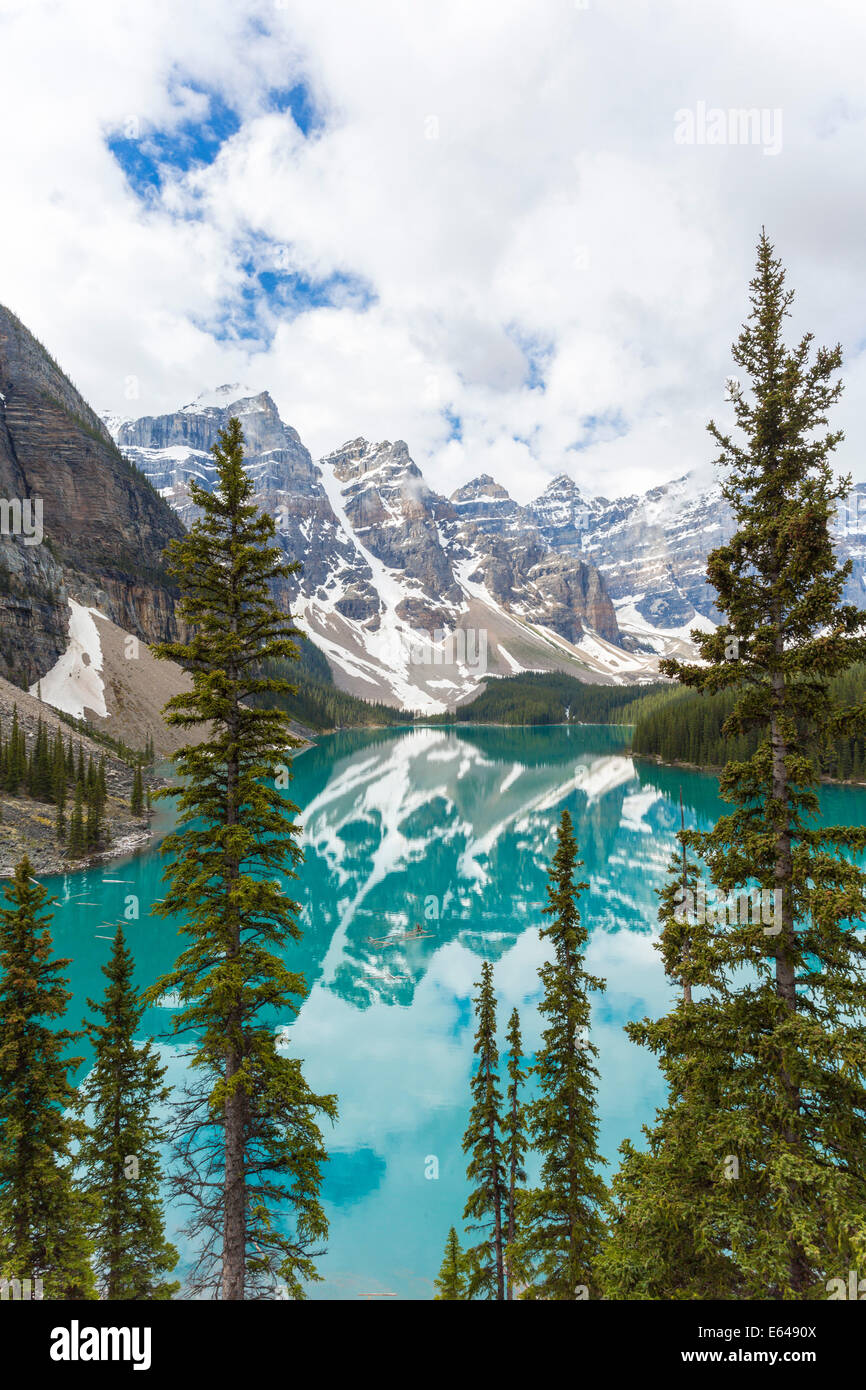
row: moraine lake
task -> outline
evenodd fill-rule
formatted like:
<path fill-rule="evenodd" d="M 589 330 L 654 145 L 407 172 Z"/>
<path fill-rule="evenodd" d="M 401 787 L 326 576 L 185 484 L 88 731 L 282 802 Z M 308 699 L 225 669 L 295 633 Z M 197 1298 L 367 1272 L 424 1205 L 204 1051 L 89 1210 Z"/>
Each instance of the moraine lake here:
<path fill-rule="evenodd" d="M 650 1119 L 663 1094 L 654 1060 L 622 1032 L 626 1020 L 664 1011 L 669 995 L 654 941 L 657 896 L 676 842 L 681 788 L 688 827 L 708 829 L 722 808 L 713 776 L 631 760 L 624 729 L 572 726 L 538 729 L 486 727 L 334 734 L 296 759 L 290 795 L 301 808 L 305 862 L 288 890 L 303 906 L 303 940 L 286 954 L 292 969 L 304 971 L 310 991 L 287 1035 L 313 1089 L 338 1094 L 340 1121 L 323 1132 L 332 1158 L 325 1170 L 324 1199 L 331 1226 L 327 1254 L 318 1262 L 323 1281 L 308 1287 L 312 1299 L 431 1298 L 449 1225 L 460 1227 L 466 1187 L 461 1141 L 467 1118 L 473 1037 L 472 993 L 482 957 L 495 961 L 501 1047 L 508 1015 L 518 1006 L 528 1053 L 537 1045 L 541 910 L 556 823 L 564 807 L 574 820 L 589 887 L 580 903 L 589 930 L 588 969 L 607 979 L 607 992 L 594 998 L 593 1037 L 600 1050 L 600 1152 L 615 1166 L 619 1143 Z M 162 862 L 156 842 L 145 854 L 45 882 L 58 899 L 51 928 L 57 955 L 71 958 L 69 1027 L 79 1024 L 88 996 L 101 998 L 111 931 L 130 894 L 140 901 L 140 919 L 125 926 L 142 987 L 171 966 L 180 946 L 176 925 L 147 915 L 161 891 Z M 866 810 L 866 790 L 826 786 L 820 795 L 828 820 L 860 825 Z M 143 1024 L 155 1036 L 170 1028 L 171 1008 L 149 1009 Z M 418 924 L 429 934 L 418 940 L 383 946 L 380 939 Z M 170 1083 L 182 1078 L 174 1043 L 161 1043 Z"/>

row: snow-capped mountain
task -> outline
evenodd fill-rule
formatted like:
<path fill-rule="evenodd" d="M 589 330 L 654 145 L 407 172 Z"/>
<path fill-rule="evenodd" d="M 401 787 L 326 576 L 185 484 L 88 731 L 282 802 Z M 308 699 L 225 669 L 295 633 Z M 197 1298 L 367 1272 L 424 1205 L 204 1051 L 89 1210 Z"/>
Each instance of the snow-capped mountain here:
<path fill-rule="evenodd" d="M 169 415 L 128 420 L 104 418 L 120 448 L 145 474 L 187 525 L 195 515 L 189 489 L 191 479 L 212 488 L 216 472 L 209 449 L 232 414 L 240 417 L 245 433 L 247 466 L 256 484 L 258 502 L 272 514 L 288 556 L 303 561 L 303 574 L 286 585 L 286 602 L 330 661 L 338 684 L 356 694 L 427 712 L 445 709 L 475 693 L 484 675 L 562 668 L 586 680 L 646 680 L 654 674 L 655 657 L 623 638 L 604 580 L 590 557 L 551 547 L 528 509 L 520 508 L 491 480 L 479 479 L 448 499 L 430 488 L 403 442 L 352 440 L 315 464 L 295 430 L 283 423 L 271 395 L 226 385 Z"/>
<path fill-rule="evenodd" d="M 256 482 L 258 502 L 272 513 L 288 556 L 303 561 L 303 575 L 287 585 L 286 600 L 332 665 L 338 684 L 356 694 L 430 712 L 461 702 L 477 690 L 482 675 L 562 668 L 586 680 L 643 681 L 654 677 L 660 655 L 691 653 L 690 631 L 719 621 L 705 573 L 707 553 L 731 533 L 734 521 L 718 486 L 706 487 L 692 473 L 638 495 L 614 499 L 584 495 L 576 481 L 563 472 L 529 505 L 519 505 L 489 474 L 482 474 L 446 497 L 432 490 L 403 442 L 351 440 L 315 464 L 296 431 L 283 422 L 270 393 L 227 384 L 168 415 L 130 420 L 105 419 L 121 450 L 139 467 L 188 525 L 195 512 L 188 493 L 191 478 L 210 489 L 216 476 L 210 448 L 232 414 L 242 419 L 249 472 Z M 866 583 L 866 489 L 866 483 L 854 489 L 836 527 L 840 557 L 854 562 L 847 596 L 860 603 Z"/>

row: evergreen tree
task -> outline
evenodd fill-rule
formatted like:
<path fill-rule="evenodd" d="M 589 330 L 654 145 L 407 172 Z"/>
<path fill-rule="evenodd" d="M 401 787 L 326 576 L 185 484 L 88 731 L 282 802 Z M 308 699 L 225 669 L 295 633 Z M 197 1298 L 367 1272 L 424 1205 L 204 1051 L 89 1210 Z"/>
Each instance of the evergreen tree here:
<path fill-rule="evenodd" d="M 72 812 L 70 820 L 68 847 L 70 857 L 74 860 L 82 858 L 86 852 L 86 834 L 84 818 L 82 782 L 78 781 L 76 785 Z"/>
<path fill-rule="evenodd" d="M 464 1301 L 468 1298 L 466 1268 L 466 1258 L 459 1241 L 456 1229 L 452 1225 L 447 1239 L 443 1261 L 438 1275 L 434 1282 L 438 1291 L 434 1296 L 434 1301 Z"/>
<path fill-rule="evenodd" d="M 17 703 L 14 707 L 9 749 L 7 757 L 6 787 L 12 797 L 18 794 L 20 784 L 25 772 L 20 748 L 21 734 L 19 728 Z"/>
<path fill-rule="evenodd" d="M 70 961 L 52 958 L 48 892 L 33 879 L 31 863 L 22 858 L 5 890 L 6 906 L 0 907 L 0 1278 L 43 1279 L 43 1298 L 72 1299 L 95 1297 L 87 1227 L 91 1211 L 89 1201 L 74 1189 L 72 1147 L 81 1138 L 82 1126 L 74 1114 L 75 1094 L 68 1075 L 82 1059 L 63 1055 L 77 1034 L 49 1026 L 64 1014 L 70 997 L 62 974 Z"/>
<path fill-rule="evenodd" d="M 522 1043 L 519 1014 L 515 1007 L 510 1018 L 507 1035 L 508 1062 L 507 1066 L 508 1082 L 502 1127 L 504 1138 L 504 1159 L 508 1186 L 506 1202 L 506 1299 L 513 1300 L 516 1270 L 515 1258 L 517 1203 L 526 1180 L 525 1159 L 528 1143 L 526 1131 L 525 1105 L 521 1098 L 521 1091 L 525 1083 L 527 1073 L 521 1069 Z"/>
<path fill-rule="evenodd" d="M 298 1061 L 279 1052 L 272 1021 L 294 1014 L 307 988 L 302 974 L 287 969 L 280 953 L 299 936 L 298 907 L 275 881 L 276 873 L 293 879 L 299 859 L 297 808 L 280 794 L 275 781 L 297 744 L 281 711 L 253 707 L 251 701 L 263 693 L 290 690 L 288 682 L 261 674 L 264 660 L 297 657 L 292 619 L 277 608 L 268 586 L 298 570 L 281 559 L 273 521 L 253 504 L 253 486 L 243 468 L 243 437 L 239 421 L 233 418 L 213 449 L 219 481 L 213 494 L 191 484 L 191 498 L 202 514 L 187 534 L 168 549 L 169 566 L 180 587 L 179 614 L 192 630 L 188 641 L 160 644 L 156 654 L 177 661 L 192 677 L 192 689 L 168 702 L 167 722 L 185 728 L 207 728 L 208 740 L 184 746 L 173 758 L 180 777 L 178 829 L 162 845 L 172 859 L 165 872 L 167 892 L 156 913 L 183 916 L 188 943 L 171 972 L 154 987 L 151 998 L 172 990 L 182 997 L 174 1028 L 193 1035 L 192 1069 L 199 1082 L 178 1108 L 175 1138 L 180 1165 L 176 1187 L 195 1207 L 193 1222 L 203 1252 L 196 1277 L 205 1288 L 218 1276 L 220 1298 L 235 1301 L 283 1285 L 293 1297 L 303 1297 L 303 1280 L 317 1278 L 314 1257 L 328 1230 L 319 1197 L 324 1150 L 319 1118 L 336 1116 L 336 1098 L 311 1092 Z"/>
<path fill-rule="evenodd" d="M 503 1300 L 505 1296 L 503 1213 L 507 1190 L 504 1149 L 500 1131 L 502 1098 L 498 1080 L 498 1050 L 496 1038 L 496 1008 L 492 963 L 483 961 L 475 1004 L 477 1025 L 474 1048 L 477 1065 L 471 1084 L 473 1099 L 468 1126 L 463 1139 L 463 1151 L 471 1155 L 467 1168 L 467 1178 L 474 1186 L 465 1206 L 464 1219 L 473 1223 L 468 1229 L 485 1232 L 484 1238 L 466 1253 L 470 1265 L 469 1296 Z"/>
<path fill-rule="evenodd" d="M 85 842 L 87 850 L 92 850 L 98 848 L 102 839 L 103 831 L 98 781 L 91 760 L 90 771 L 93 775 L 88 777 L 86 788 Z"/>
<path fill-rule="evenodd" d="M 590 992 L 604 990 L 605 982 L 585 972 L 583 955 L 587 936 L 576 902 L 586 883 L 573 881 L 580 864 L 569 812 L 563 811 L 547 885 L 548 905 L 543 911 L 553 919 L 539 934 L 553 947 L 553 958 L 539 969 L 544 994 L 539 1010 L 546 1022 L 533 1070 L 539 1095 L 527 1106 L 530 1138 L 542 1161 L 539 1188 L 528 1191 L 518 1205 L 517 1255 L 532 1280 L 523 1297 L 565 1300 L 587 1297 L 593 1284 L 592 1271 L 604 1238 L 608 1195 L 598 1169 L 596 1097 L 596 1049 L 589 1039 Z"/>
<path fill-rule="evenodd" d="M 142 774 L 141 763 L 137 763 L 134 771 L 133 784 L 131 796 L 131 811 L 134 816 L 141 816 L 143 813 L 143 793 Z"/>
<path fill-rule="evenodd" d="M 657 1112 L 655 1125 L 643 1128 L 648 1148 L 640 1151 L 627 1139 L 620 1148 L 620 1168 L 612 1184 L 614 1210 L 610 1238 L 606 1241 L 596 1268 L 604 1297 L 619 1300 L 721 1299 L 744 1296 L 729 1251 L 729 1229 L 738 1195 L 727 1154 L 715 1147 L 713 1139 L 729 1058 L 707 1051 L 700 1041 L 702 1022 L 711 1006 L 693 997 L 693 988 L 704 983 L 715 967 L 712 932 L 697 909 L 699 889 L 698 866 L 687 857 L 687 833 L 680 830 L 680 852 L 672 858 L 666 884 L 660 892 L 660 939 L 656 942 L 669 980 L 678 989 L 678 1001 L 666 1024 L 677 1045 L 661 1050 L 660 1065 L 668 1087 L 668 1102 Z M 625 1025 L 631 1040 L 652 1047 L 656 1038 L 646 1020 Z"/>
<path fill-rule="evenodd" d="M 720 781 L 721 796 L 734 808 L 709 833 L 688 835 L 718 891 L 730 895 L 757 884 L 774 906 L 768 914 L 743 913 L 725 924 L 715 922 L 691 944 L 692 980 L 702 986 L 702 1003 L 686 1034 L 678 1010 L 643 1030 L 671 1076 L 690 1061 L 688 1105 L 705 1116 L 696 1162 L 712 1157 L 716 1171 L 733 1160 L 736 1178 L 718 1182 L 691 1214 L 697 1244 L 706 1247 L 721 1234 L 732 1261 L 728 1296 L 785 1299 L 825 1298 L 827 1281 L 866 1264 L 866 1018 L 866 942 L 850 924 L 863 920 L 866 877 L 849 856 L 866 850 L 866 829 L 817 825 L 817 757 L 829 741 L 864 729 L 865 707 L 838 708 L 829 683 L 866 655 L 866 613 L 841 600 L 851 565 L 837 565 L 830 524 L 851 480 L 835 481 L 829 459 L 842 434 L 828 430 L 828 412 L 839 396 L 840 348 L 812 350 L 811 334 L 789 350 L 781 336 L 792 298 L 781 263 L 762 232 L 751 290 L 751 311 L 732 353 L 750 379 L 750 391 L 736 380 L 728 387 L 739 432 L 737 439 L 710 423 L 725 471 L 723 491 L 736 519 L 737 533 L 709 556 L 708 571 L 724 621 L 713 633 L 698 635 L 702 664 L 662 663 L 666 673 L 699 692 L 734 690 L 737 698 L 722 730 L 726 737 L 758 733 L 757 749 L 744 761 L 729 760 Z"/>
<path fill-rule="evenodd" d="M 88 1006 L 104 1020 L 86 1025 L 95 1053 L 93 1067 L 81 1092 L 83 1101 L 92 1107 L 92 1119 L 79 1157 L 86 1170 L 86 1187 L 96 1199 L 97 1215 L 91 1230 L 97 1276 L 104 1299 L 158 1300 L 171 1298 L 180 1285 L 163 1277 L 174 1268 L 178 1257 L 174 1247 L 166 1242 L 160 1192 L 159 1144 L 163 1136 L 152 1112 L 170 1093 L 161 1083 L 165 1072 L 149 1042 L 137 1046 L 133 1039 L 145 1009 L 133 985 L 133 958 L 125 942 L 122 927 L 117 927 L 109 963 L 101 968 L 108 982 L 101 1004 L 88 1000 Z"/>

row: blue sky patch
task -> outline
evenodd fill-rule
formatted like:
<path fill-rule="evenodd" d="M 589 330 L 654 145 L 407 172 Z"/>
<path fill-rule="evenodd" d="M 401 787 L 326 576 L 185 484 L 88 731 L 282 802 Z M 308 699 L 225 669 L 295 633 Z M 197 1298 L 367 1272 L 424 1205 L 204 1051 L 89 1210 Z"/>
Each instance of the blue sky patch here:
<path fill-rule="evenodd" d="M 208 165 L 214 161 L 222 145 L 240 130 L 241 116 L 219 93 L 187 80 L 182 85 L 185 92 L 193 92 L 207 97 L 207 112 L 203 117 L 183 121 L 166 129 L 143 127 L 138 129 L 134 120 L 109 136 L 106 143 L 125 174 L 132 190 L 140 197 L 147 198 L 160 190 L 167 173 L 183 173 L 198 165 Z M 271 89 L 264 96 L 263 109 L 272 113 L 284 113 L 290 116 L 303 135 L 307 137 L 321 129 L 323 122 L 317 111 L 309 88 L 302 82 L 289 87 Z"/>
<path fill-rule="evenodd" d="M 519 349 L 526 362 L 526 372 L 523 383 L 526 388 L 544 392 L 546 384 L 546 374 L 554 355 L 554 345 L 552 341 L 540 339 L 527 334 L 513 324 L 506 329 L 509 337 Z"/>
<path fill-rule="evenodd" d="M 161 188 L 166 171 L 185 172 L 197 165 L 212 163 L 223 143 L 240 129 L 240 117 L 217 92 L 208 92 L 208 112 L 203 119 L 186 121 L 169 130 L 123 128 L 107 138 L 108 147 L 123 170 L 132 189 L 141 197 L 146 197 Z M 203 91 L 192 84 L 186 84 L 192 91 Z"/>
<path fill-rule="evenodd" d="M 583 436 L 568 446 L 568 451 L 579 451 L 591 445 L 621 437 L 628 432 L 628 424 L 621 411 L 615 409 L 597 414 L 592 414 L 582 417 L 579 424 Z"/>

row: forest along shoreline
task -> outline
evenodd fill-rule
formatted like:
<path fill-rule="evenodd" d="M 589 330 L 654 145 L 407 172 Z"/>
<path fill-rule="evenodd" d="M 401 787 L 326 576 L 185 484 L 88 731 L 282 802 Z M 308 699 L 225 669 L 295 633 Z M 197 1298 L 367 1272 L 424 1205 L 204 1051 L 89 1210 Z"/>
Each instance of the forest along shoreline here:
<path fill-rule="evenodd" d="M 11 879 L 15 864 L 27 853 L 35 873 L 48 874 L 82 870 L 94 863 L 126 855 L 144 846 L 151 838 L 151 814 L 147 808 L 148 792 L 168 783 L 153 767 L 141 768 L 141 810 L 133 798 L 138 762 L 136 753 L 119 742 L 98 734 L 4 680 L 0 680 L 0 879 Z M 91 843 L 87 848 L 69 841 L 80 764 L 86 781 L 90 768 L 103 785 L 98 814 L 98 837 L 91 813 Z M 58 736 L 63 746 L 62 812 L 57 800 L 58 772 L 55 758 Z M 81 808 L 82 822 L 87 818 L 87 795 L 84 791 Z"/>
<path fill-rule="evenodd" d="M 136 750 L 83 722 L 66 717 L 40 700 L 0 678 L 0 881 L 12 879 L 15 865 L 26 853 L 35 874 L 48 875 L 83 872 L 95 865 L 138 854 L 165 833 L 165 819 L 154 800 L 156 792 L 171 787 L 176 781 L 170 759 L 155 757 L 150 735 L 144 751 Z M 93 844 L 76 852 L 70 837 L 75 809 L 75 789 L 80 761 L 86 781 L 91 764 L 98 779 L 101 769 L 104 789 L 98 816 L 98 834 Z M 66 759 L 71 759 L 64 778 L 62 830 L 59 825 L 53 752 L 59 734 Z M 41 737 L 48 755 L 41 786 L 34 766 Z M 296 759 L 316 743 L 312 731 L 296 729 L 304 744 L 292 751 Z M 21 748 L 17 774 L 9 768 L 14 740 Z M 82 796 L 82 820 L 87 827 L 87 795 Z M 135 796 L 136 776 L 141 777 L 139 795 Z"/>

